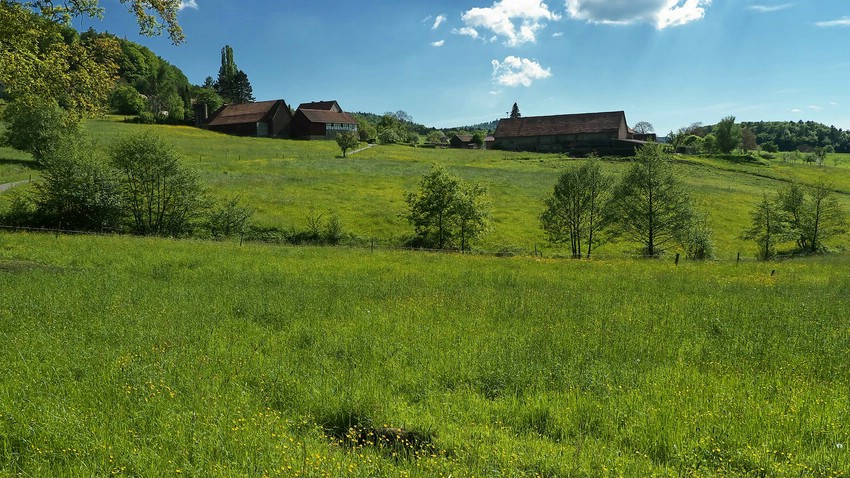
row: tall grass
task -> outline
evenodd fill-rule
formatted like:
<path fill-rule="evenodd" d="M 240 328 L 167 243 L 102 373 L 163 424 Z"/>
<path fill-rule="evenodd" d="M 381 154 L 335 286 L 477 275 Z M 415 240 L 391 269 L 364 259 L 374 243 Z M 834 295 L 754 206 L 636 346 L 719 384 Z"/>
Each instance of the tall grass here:
<path fill-rule="evenodd" d="M 576 261 L 424 254 L 330 248 L 293 248 L 130 238 L 0 234 L 0 447 L 0 476 L 158 475 L 248 476 L 846 476 L 850 471 L 850 361 L 850 332 L 846 317 L 850 304 L 850 257 L 844 255 L 779 263 L 705 264 L 618 260 Z M 419 440 L 413 445 L 378 445 L 362 436 L 396 430 Z"/>

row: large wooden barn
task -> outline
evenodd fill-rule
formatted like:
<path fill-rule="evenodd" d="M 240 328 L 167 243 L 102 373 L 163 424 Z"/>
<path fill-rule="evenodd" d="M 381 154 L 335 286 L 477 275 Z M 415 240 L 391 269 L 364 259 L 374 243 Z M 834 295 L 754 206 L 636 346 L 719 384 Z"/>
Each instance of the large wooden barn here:
<path fill-rule="evenodd" d="M 300 139 L 334 139 L 339 133 L 350 131 L 358 131 L 358 122 L 351 116 L 342 110 L 337 101 L 320 101 L 318 102 L 304 103 L 300 105 L 293 118 L 292 125 L 292 137 Z"/>
<path fill-rule="evenodd" d="M 212 131 L 241 136 L 278 137 L 290 137 L 290 128 L 293 116 L 289 107 L 283 99 L 251 103 L 235 104 L 227 104 L 222 106 L 203 122 L 202 126 Z"/>
<path fill-rule="evenodd" d="M 500 120 L 494 134 L 493 148 L 502 150 L 569 153 L 578 156 L 583 156 L 593 152 L 603 155 L 633 155 L 637 147 L 645 142 L 634 139 L 634 132 L 628 128 L 624 111 L 529 117 Z"/>

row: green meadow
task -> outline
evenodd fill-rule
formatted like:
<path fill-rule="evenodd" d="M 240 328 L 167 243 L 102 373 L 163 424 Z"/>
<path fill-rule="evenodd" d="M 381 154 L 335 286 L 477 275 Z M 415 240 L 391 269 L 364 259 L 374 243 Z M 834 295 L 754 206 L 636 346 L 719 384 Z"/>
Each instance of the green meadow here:
<path fill-rule="evenodd" d="M 564 252 L 547 245 L 538 217 L 561 169 L 577 160 L 558 155 L 462 150 L 439 150 L 397 145 L 379 146 L 342 158 L 334 141 L 311 142 L 255 138 L 236 138 L 187 127 L 134 125 L 112 119 L 88 121 L 89 134 L 105 147 L 120 136 L 150 128 L 168 139 L 183 155 L 189 165 L 198 170 L 214 196 L 221 198 L 241 197 L 241 203 L 255 209 L 254 223 L 283 230 L 304 229 L 310 215 L 337 215 L 345 231 L 361 241 L 396 246 L 412 233 L 407 221 L 405 195 L 417 188 L 419 179 L 435 163 L 440 163 L 464 179 L 479 182 L 488 188 L 492 218 L 489 231 L 473 246 L 488 253 L 504 250 L 534 251 L 535 247 L 550 255 Z M 749 224 L 751 211 L 764 192 L 770 193 L 793 180 L 811 184 L 824 176 L 833 182 L 846 209 L 850 211 L 850 168 L 847 160 L 836 167 L 830 159 L 824 167 L 800 163 L 783 163 L 781 159 L 740 162 L 719 158 L 678 156 L 676 169 L 708 217 L 720 259 L 731 260 L 740 252 L 744 257 L 752 257 L 756 248 L 739 237 Z M 34 172 L 19 152 L 0 148 L 0 183 L 27 178 Z M 620 256 L 634 252 L 635 245 L 611 242 L 596 250 L 602 256 Z M 605 170 L 617 176 L 625 170 L 628 160 L 608 158 L 604 162 Z M 827 242 L 834 250 L 850 245 L 850 233 Z M 0 207 L 9 200 L 9 194 L 0 196 Z"/>
<path fill-rule="evenodd" d="M 311 247 L 112 236 L 0 233 L 0 477 L 24 476 L 581 477 L 689 476 L 708 477 L 850 477 L 850 262 L 848 233 L 829 242 L 836 254 L 777 262 L 735 261 L 737 251 L 751 259 L 754 247 L 739 239 L 760 196 L 794 180 L 809 184 L 827 175 L 850 211 L 850 168 L 845 164 L 822 166 L 678 156 L 675 167 L 709 216 L 721 261 L 631 260 L 632 244 L 609 243 L 590 261 L 558 259 L 559 250 L 546 245 L 537 217 L 561 169 L 577 160 L 555 155 L 377 146 L 342 159 L 335 143 L 226 137 L 192 128 L 132 125 L 101 119 L 86 126 L 101 145 L 140 129 L 152 128 L 168 138 L 220 199 L 236 196 L 257 210 L 254 221 L 269 228 L 304 228 L 309 214 L 338 214 L 345 230 L 360 239 L 396 246 L 409 233 L 404 198 L 434 162 L 489 189 L 493 224 L 476 248 L 485 252 L 544 249 L 544 255 L 443 254 L 354 247 Z M 0 184 L 39 174 L 25 155 L 0 148 Z M 628 160 L 606 159 L 603 167 L 616 175 L 625 170 Z M 0 194 L 0 208 L 29 187 Z"/>
<path fill-rule="evenodd" d="M 137 238 L 1 233 L 0 242 L 0 446 L 0 476 L 682 476 L 847 476 L 850 471 L 850 323 L 850 256 L 837 255 L 775 263 L 701 263 L 619 259 L 586 261 L 275 246 Z"/>

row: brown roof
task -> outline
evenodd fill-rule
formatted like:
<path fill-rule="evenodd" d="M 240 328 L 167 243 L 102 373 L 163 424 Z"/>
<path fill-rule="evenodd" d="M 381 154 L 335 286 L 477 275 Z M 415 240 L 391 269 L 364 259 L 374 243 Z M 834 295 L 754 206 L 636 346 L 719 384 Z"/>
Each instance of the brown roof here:
<path fill-rule="evenodd" d="M 458 138 L 460 141 L 465 142 L 467 143 L 472 141 L 473 137 L 473 135 L 454 135 L 453 139 L 454 138 Z"/>
<path fill-rule="evenodd" d="M 285 106 L 284 100 L 273 100 L 253 103 L 233 104 L 226 104 L 213 113 L 207 121 L 205 125 L 214 126 L 240 124 L 267 121 L 273 116 L 279 105 Z"/>
<path fill-rule="evenodd" d="M 338 101 L 317 101 L 319 102 L 302 103 L 298 109 L 322 110 L 329 111 L 333 110 L 335 108 L 341 111 L 341 108 L 337 102 Z"/>
<path fill-rule="evenodd" d="M 574 114 L 549 116 L 527 117 L 500 120 L 494 133 L 494 137 L 518 137 L 564 135 L 610 132 L 619 132 L 621 121 L 625 121 L 625 113 L 621 111 L 611 112 Z"/>
<path fill-rule="evenodd" d="M 338 113 L 338 112 L 310 109 L 305 109 L 299 108 L 299 111 L 305 115 L 310 122 L 317 123 L 330 123 L 353 124 L 357 124 L 357 121 L 347 113 L 343 112 Z"/>

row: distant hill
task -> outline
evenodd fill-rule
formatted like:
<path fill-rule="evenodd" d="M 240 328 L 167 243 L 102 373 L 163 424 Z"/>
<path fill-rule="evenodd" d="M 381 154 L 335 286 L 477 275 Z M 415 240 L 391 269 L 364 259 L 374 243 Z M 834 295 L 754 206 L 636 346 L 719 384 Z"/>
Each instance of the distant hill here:
<path fill-rule="evenodd" d="M 471 125 L 454 127 L 450 128 L 442 128 L 443 131 L 468 131 L 472 132 L 475 131 L 479 131 L 494 132 L 499 120 L 494 120 L 494 121 L 482 123 Z"/>
<path fill-rule="evenodd" d="M 839 153 L 850 153 L 850 131 L 845 130 L 813 121 L 801 121 L 796 122 L 790 121 L 775 121 L 741 122 L 740 127 L 749 129 L 755 134 L 757 143 L 763 147 L 769 144 L 775 145 L 779 151 L 810 151 L 816 147 L 825 147 L 830 145 Z M 697 133 L 702 136 L 714 130 L 714 125 L 700 127 Z"/>

